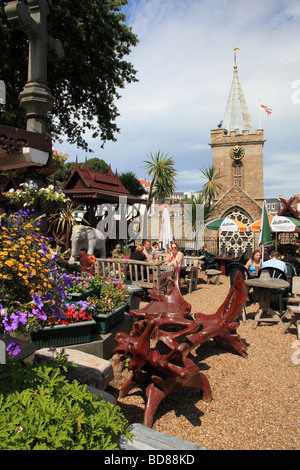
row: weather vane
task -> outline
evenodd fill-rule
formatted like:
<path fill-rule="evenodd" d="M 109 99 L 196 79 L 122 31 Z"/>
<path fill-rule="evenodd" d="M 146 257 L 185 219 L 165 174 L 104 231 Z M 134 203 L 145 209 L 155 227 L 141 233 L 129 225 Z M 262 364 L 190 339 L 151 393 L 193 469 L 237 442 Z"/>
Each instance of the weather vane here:
<path fill-rule="evenodd" d="M 234 68 L 237 68 L 236 59 L 236 51 L 241 49 L 237 48 L 239 47 L 235 48 L 234 49 Z"/>

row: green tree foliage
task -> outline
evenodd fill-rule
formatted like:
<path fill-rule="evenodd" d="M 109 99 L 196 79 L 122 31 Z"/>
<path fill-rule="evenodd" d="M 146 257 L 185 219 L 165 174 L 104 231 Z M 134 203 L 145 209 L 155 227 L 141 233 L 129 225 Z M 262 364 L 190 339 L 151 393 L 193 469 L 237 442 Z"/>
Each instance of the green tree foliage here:
<path fill-rule="evenodd" d="M 210 207 L 212 204 L 214 198 L 218 195 L 219 191 L 223 189 L 223 185 L 218 181 L 223 178 L 223 174 L 213 165 L 205 169 L 200 169 L 203 176 L 201 177 L 206 179 L 206 183 L 203 186 L 203 194 Z"/>
<path fill-rule="evenodd" d="M 130 171 L 123 173 L 119 175 L 119 178 L 124 186 L 129 192 L 131 195 L 139 197 L 146 193 L 143 187 L 137 178 L 134 172 Z"/>
<path fill-rule="evenodd" d="M 55 99 L 54 107 L 49 118 L 48 131 L 58 136 L 67 136 L 68 143 L 75 143 L 87 151 L 88 147 L 84 134 L 88 132 L 101 143 L 109 140 L 116 141 L 115 133 L 119 131 L 115 121 L 119 113 L 114 101 L 120 97 L 119 91 L 128 83 L 136 81 L 136 73 L 132 64 L 124 60 L 138 41 L 136 36 L 125 23 L 125 16 L 121 11 L 122 6 L 127 4 L 127 0 L 96 0 L 84 2 L 77 0 L 47 0 L 51 11 L 48 20 L 48 32 L 54 38 L 61 40 L 66 56 L 62 61 L 55 58 L 48 60 L 48 85 Z M 6 104 L 0 115 L 2 124 L 25 129 L 25 112 L 19 107 L 18 96 L 27 81 L 28 42 L 24 32 L 12 29 L 7 20 L 4 10 L 4 1 L 0 4 L 0 78 L 6 83 Z"/>
<path fill-rule="evenodd" d="M 146 155 L 151 159 L 143 162 L 146 163 L 145 169 L 148 170 L 148 177 L 151 178 L 150 189 L 147 202 L 146 208 L 149 209 L 153 201 L 154 196 L 155 198 L 162 199 L 170 195 L 175 189 L 175 177 L 177 173 L 174 167 L 174 161 L 173 157 L 169 157 L 169 153 L 165 155 L 159 151 L 153 156 L 150 152 L 150 156 Z"/>

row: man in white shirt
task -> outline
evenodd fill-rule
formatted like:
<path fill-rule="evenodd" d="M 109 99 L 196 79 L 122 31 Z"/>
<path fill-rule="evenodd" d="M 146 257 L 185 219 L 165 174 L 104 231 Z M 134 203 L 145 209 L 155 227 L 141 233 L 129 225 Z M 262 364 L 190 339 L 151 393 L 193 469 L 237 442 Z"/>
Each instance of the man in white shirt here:
<path fill-rule="evenodd" d="M 272 267 L 277 268 L 286 273 L 287 273 L 287 271 L 286 264 L 282 261 L 280 259 L 281 254 L 277 251 L 273 250 L 270 255 L 270 259 L 262 264 L 261 268 L 270 267 Z"/>

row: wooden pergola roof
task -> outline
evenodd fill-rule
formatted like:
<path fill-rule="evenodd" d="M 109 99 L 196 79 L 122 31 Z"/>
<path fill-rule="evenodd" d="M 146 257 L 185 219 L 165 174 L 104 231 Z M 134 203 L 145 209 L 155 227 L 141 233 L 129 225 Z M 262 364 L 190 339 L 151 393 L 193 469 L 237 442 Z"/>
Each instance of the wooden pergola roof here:
<path fill-rule="evenodd" d="M 92 203 L 110 202 L 114 203 L 119 202 L 120 197 L 126 197 L 128 204 L 141 203 L 146 203 L 145 199 L 130 195 L 127 189 L 124 187 L 119 178 L 117 172 L 114 175 L 110 165 L 107 173 L 94 171 L 89 169 L 87 159 L 86 159 L 83 168 L 79 168 L 77 159 L 72 173 L 65 184 L 63 191 L 69 197 L 83 203 L 87 202 Z"/>

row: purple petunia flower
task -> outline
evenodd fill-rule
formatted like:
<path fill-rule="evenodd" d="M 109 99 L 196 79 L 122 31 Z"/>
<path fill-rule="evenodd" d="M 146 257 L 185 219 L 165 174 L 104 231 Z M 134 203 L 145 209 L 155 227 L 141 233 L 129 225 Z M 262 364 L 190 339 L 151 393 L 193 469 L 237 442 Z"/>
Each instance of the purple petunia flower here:
<path fill-rule="evenodd" d="M 32 294 L 32 299 L 35 305 L 40 309 L 42 308 L 44 304 L 43 303 L 42 299 L 41 299 L 40 295 L 36 294 Z"/>
<path fill-rule="evenodd" d="M 21 311 L 17 311 L 16 314 L 18 316 L 19 324 L 21 324 L 23 327 L 27 322 L 27 315 L 26 313 Z"/>
<path fill-rule="evenodd" d="M 81 300 L 83 301 L 78 301 L 77 304 L 77 306 L 78 304 L 81 310 L 85 310 L 89 307 L 90 303 L 87 301 Z"/>
<path fill-rule="evenodd" d="M 49 251 L 46 244 L 45 243 L 41 243 L 41 248 L 44 255 L 46 255 L 50 252 Z"/>
<path fill-rule="evenodd" d="M 37 317 L 38 318 L 42 320 L 47 320 L 47 317 L 44 312 L 38 309 L 32 309 L 33 315 L 34 313 Z"/>
<path fill-rule="evenodd" d="M 15 342 L 11 342 L 8 346 L 6 350 L 8 354 L 12 355 L 13 356 L 17 356 L 21 351 L 21 349 L 19 343 Z"/>
<path fill-rule="evenodd" d="M 64 282 L 66 287 L 69 289 L 71 288 L 71 279 L 67 274 L 64 278 Z"/>
<path fill-rule="evenodd" d="M 67 318 L 65 314 L 55 305 L 54 306 L 54 312 L 56 316 L 60 319 L 65 319 Z"/>
<path fill-rule="evenodd" d="M 12 313 L 9 317 L 5 316 L 3 320 L 3 324 L 4 326 L 6 331 L 12 331 L 17 329 L 19 324 L 19 316 L 14 313 Z"/>
<path fill-rule="evenodd" d="M 65 300 L 67 295 L 64 290 L 62 286 L 61 285 L 57 285 L 56 288 L 57 291 L 60 296 L 61 296 L 63 302 Z"/>
<path fill-rule="evenodd" d="M 55 296 L 51 293 L 47 292 L 44 296 L 46 301 L 51 301 L 54 297 Z"/>

